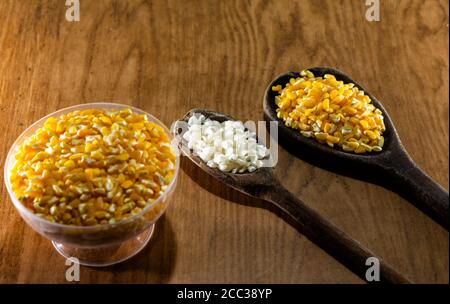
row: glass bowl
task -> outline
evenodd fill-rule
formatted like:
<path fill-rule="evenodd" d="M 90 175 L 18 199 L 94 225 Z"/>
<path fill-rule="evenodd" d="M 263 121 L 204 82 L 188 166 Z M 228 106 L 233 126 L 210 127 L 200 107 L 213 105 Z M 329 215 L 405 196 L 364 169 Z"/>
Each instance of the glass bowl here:
<path fill-rule="evenodd" d="M 155 223 L 165 211 L 176 187 L 177 180 L 180 163 L 179 149 L 173 143 L 173 138 L 167 127 L 152 115 L 132 106 L 112 103 L 87 103 L 65 108 L 52 113 L 38 120 L 29 127 L 19 136 L 10 149 L 7 156 L 4 169 L 4 181 L 13 204 L 21 216 L 30 227 L 43 236 L 51 240 L 56 250 L 66 258 L 77 258 L 81 265 L 92 266 L 106 266 L 118 263 L 130 258 L 135 255 L 146 246 L 153 234 Z M 13 193 L 10 182 L 10 171 L 15 162 L 15 155 L 20 145 L 39 128 L 42 127 L 47 118 L 56 117 L 69 112 L 85 109 L 125 109 L 130 108 L 134 113 L 147 115 L 148 120 L 161 126 L 172 141 L 172 149 L 176 156 L 175 172 L 172 180 L 164 192 L 153 204 L 146 207 L 140 212 L 116 223 L 92 226 L 77 226 L 54 223 L 39 217 L 20 203 Z"/>

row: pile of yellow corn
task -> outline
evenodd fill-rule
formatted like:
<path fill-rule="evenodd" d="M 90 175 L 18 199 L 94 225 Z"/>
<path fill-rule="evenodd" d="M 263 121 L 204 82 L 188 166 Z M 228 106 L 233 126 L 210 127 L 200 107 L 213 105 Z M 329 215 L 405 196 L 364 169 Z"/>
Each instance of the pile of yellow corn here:
<path fill-rule="evenodd" d="M 299 130 L 303 136 L 313 138 L 332 147 L 337 144 L 345 151 L 349 152 L 362 153 L 374 151 L 380 152 L 384 144 L 382 133 L 385 129 L 384 120 L 382 112 L 372 104 L 369 96 L 365 95 L 364 91 L 360 90 L 351 83 L 346 83 L 339 81 L 331 74 L 327 74 L 322 77 L 315 77 L 311 71 L 306 70 L 301 72 L 301 77 L 291 78 L 284 88 L 280 85 L 271 88 L 278 93 L 275 99 L 277 107 L 277 117 L 283 119 L 286 126 Z"/>
<path fill-rule="evenodd" d="M 80 226 L 113 223 L 137 213 L 147 206 L 152 204 L 164 191 L 174 176 L 176 158 L 170 146 L 170 139 L 162 127 L 147 120 L 147 116 L 134 114 L 130 109 L 113 110 L 89 109 L 69 113 L 61 116 L 48 118 L 43 126 L 24 142 L 15 156 L 16 162 L 11 172 L 10 178 L 12 189 L 17 199 L 37 215 L 54 222 Z"/>

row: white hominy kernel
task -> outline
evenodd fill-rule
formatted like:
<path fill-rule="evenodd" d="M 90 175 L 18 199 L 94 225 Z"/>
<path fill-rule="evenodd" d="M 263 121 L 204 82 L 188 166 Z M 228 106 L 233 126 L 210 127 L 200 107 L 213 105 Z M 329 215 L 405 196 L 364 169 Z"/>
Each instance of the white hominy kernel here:
<path fill-rule="evenodd" d="M 238 121 L 226 121 L 221 123 L 213 120 L 207 119 L 202 115 L 192 115 L 188 121 L 189 128 L 183 135 L 183 139 L 186 140 L 188 147 L 210 167 L 218 169 L 225 172 L 237 173 L 252 172 L 263 165 L 262 159 L 268 156 L 268 150 L 262 145 L 257 143 L 256 134 L 246 130 L 242 122 Z"/>

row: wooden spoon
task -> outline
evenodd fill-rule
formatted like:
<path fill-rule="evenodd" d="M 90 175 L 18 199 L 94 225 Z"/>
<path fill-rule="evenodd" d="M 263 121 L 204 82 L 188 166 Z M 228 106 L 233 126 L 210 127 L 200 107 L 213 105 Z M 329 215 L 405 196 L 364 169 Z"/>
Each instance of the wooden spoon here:
<path fill-rule="evenodd" d="M 371 182 L 380 185 L 397 193 L 409 201 L 419 209 L 448 230 L 449 222 L 449 193 L 441 186 L 434 181 L 415 164 L 406 151 L 402 144 L 392 121 L 381 103 L 371 94 L 349 77 L 340 71 L 327 67 L 308 68 L 316 77 L 331 74 L 335 76 L 337 80 L 354 83 L 356 87 L 364 91 L 371 99 L 374 105 L 383 112 L 386 131 L 382 134 L 385 138 L 385 143 L 382 151 L 362 154 L 347 153 L 340 148 L 332 148 L 313 139 L 302 136 L 298 130 L 287 127 L 281 119 L 277 118 L 275 99 L 277 92 L 272 91 L 272 86 L 280 85 L 284 86 L 292 78 L 300 77 L 298 72 L 287 72 L 275 78 L 266 89 L 264 100 L 264 113 L 266 121 L 279 121 L 279 143 L 290 152 L 304 160 L 322 168 L 359 179 Z"/>
<path fill-rule="evenodd" d="M 330 254 L 364 280 L 366 280 L 365 274 L 369 266 L 366 266 L 366 259 L 377 256 L 371 252 L 331 223 L 329 222 L 283 187 L 274 175 L 272 168 L 263 167 L 251 173 L 226 173 L 214 168 L 208 167 L 205 162 L 191 152 L 182 136 L 186 128 L 187 121 L 194 114 L 202 114 L 206 117 L 221 122 L 228 120 L 235 120 L 231 117 L 223 114 L 202 109 L 193 109 L 173 125 L 171 130 L 181 151 L 198 166 L 214 178 L 235 189 L 246 194 L 266 201 L 275 205 L 297 224 L 300 231 L 310 240 Z M 380 283 L 411 283 L 409 280 L 378 258 L 380 262 Z"/>

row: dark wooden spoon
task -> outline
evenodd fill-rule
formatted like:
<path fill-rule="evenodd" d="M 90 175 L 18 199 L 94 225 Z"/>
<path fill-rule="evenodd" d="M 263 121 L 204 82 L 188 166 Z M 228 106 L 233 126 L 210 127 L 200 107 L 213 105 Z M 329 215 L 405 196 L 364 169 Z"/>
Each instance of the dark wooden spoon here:
<path fill-rule="evenodd" d="M 286 127 L 281 119 L 277 118 L 275 99 L 277 92 L 272 91 L 272 86 L 280 85 L 284 86 L 292 78 L 300 77 L 298 72 L 287 72 L 275 78 L 267 87 L 264 98 L 264 113 L 266 121 L 279 121 L 279 144 L 298 157 L 319 167 L 348 176 L 378 184 L 399 194 L 446 229 L 449 227 L 449 193 L 441 186 L 434 181 L 416 165 L 404 148 L 392 121 L 382 105 L 373 95 L 352 79 L 340 71 L 327 67 L 308 68 L 316 76 L 323 76 L 328 73 L 335 76 L 337 80 L 341 80 L 346 83 L 353 82 L 355 86 L 364 91 L 372 100 L 373 104 L 383 112 L 386 130 L 383 134 L 385 138 L 385 143 L 382 151 L 363 154 L 357 154 L 346 152 L 338 148 L 332 148 L 313 139 L 302 136 L 299 131 Z"/>
<path fill-rule="evenodd" d="M 367 269 L 366 262 L 368 258 L 377 256 L 371 252 L 338 228 L 329 222 L 283 187 L 274 175 L 272 168 L 263 167 L 251 173 L 226 173 L 216 169 L 208 167 L 205 162 L 191 152 L 182 136 L 186 130 L 186 123 L 193 114 L 202 114 L 206 117 L 221 122 L 228 120 L 235 120 L 231 117 L 223 114 L 202 109 L 193 109 L 173 125 L 171 130 L 181 151 L 198 166 L 214 178 L 235 189 L 246 194 L 266 201 L 275 205 L 297 224 L 299 230 L 310 240 L 330 254 L 364 280 Z M 380 264 L 380 283 L 411 283 L 410 281 L 379 258 Z"/>

